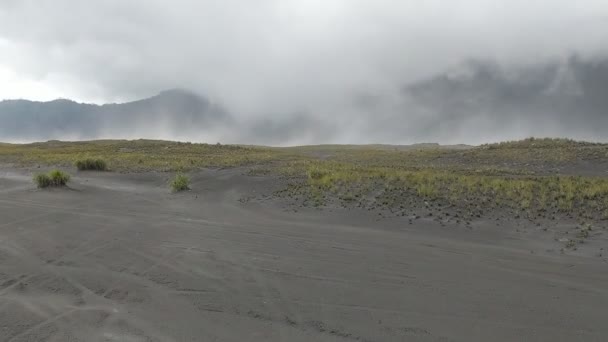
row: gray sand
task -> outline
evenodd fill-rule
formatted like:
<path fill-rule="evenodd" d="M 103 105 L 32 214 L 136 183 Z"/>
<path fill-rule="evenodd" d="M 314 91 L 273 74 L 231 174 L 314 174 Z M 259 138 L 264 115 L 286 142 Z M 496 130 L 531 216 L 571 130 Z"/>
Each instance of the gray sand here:
<path fill-rule="evenodd" d="M 133 175 L 86 173 L 76 174 L 69 189 L 36 190 L 27 172 L 3 169 L 0 178 L 0 341 L 604 341 L 608 340 L 608 325 L 604 324 L 608 300 L 608 266 L 602 258 L 531 252 L 529 246 L 542 246 L 544 242 L 516 238 L 509 229 L 492 225 L 474 230 L 442 226 L 430 220 L 418 220 L 412 225 L 396 220 L 378 220 L 354 211 L 283 210 L 276 200 L 244 202 L 240 199 L 267 191 L 273 180 L 242 176 L 239 170 L 201 172 L 194 176 L 193 191 L 170 195 L 165 184 L 168 174 L 156 173 Z"/>

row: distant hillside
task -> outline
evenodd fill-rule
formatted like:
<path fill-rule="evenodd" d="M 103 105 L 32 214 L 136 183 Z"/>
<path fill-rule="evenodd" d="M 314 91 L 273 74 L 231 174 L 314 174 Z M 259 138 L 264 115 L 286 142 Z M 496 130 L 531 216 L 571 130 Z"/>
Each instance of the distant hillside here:
<path fill-rule="evenodd" d="M 287 147 L 299 151 L 330 152 L 353 150 L 359 151 L 364 150 L 397 151 L 432 149 L 449 149 L 453 150 L 458 149 L 470 149 L 475 146 L 462 144 L 452 145 L 443 145 L 436 143 L 415 143 L 417 144 L 403 145 L 379 144 L 332 144 L 310 145 L 297 146 Z"/>
<path fill-rule="evenodd" d="M 204 97 L 185 90 L 173 89 L 161 93 L 153 97 L 128 103 L 99 105 L 78 103 L 68 100 L 56 100 L 48 102 L 36 102 L 25 100 L 8 100 L 0 102 L 0 141 L 37 141 L 55 139 L 93 139 L 113 137 L 170 136 L 200 136 L 215 126 L 232 121 L 227 112 Z"/>

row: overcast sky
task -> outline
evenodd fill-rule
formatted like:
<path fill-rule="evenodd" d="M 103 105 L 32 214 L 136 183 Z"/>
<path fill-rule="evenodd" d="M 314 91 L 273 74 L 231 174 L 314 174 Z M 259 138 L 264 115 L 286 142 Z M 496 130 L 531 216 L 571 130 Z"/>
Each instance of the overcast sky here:
<path fill-rule="evenodd" d="M 349 127 L 365 126 L 370 115 L 382 116 L 403 105 L 402 90 L 407 85 L 436 76 L 470 60 L 488 60 L 506 68 L 561 61 L 575 55 L 590 59 L 606 56 L 608 46 L 608 1 L 604 0 L 338 0 L 140 0 L 0 0 L 0 98 L 20 98 L 47 100 L 60 97 L 95 103 L 127 101 L 153 95 L 164 89 L 179 87 L 191 89 L 223 104 L 236 117 L 307 115 L 317 118 L 330 116 L 349 119 Z M 358 134 L 355 129 L 341 134 L 345 141 Z M 370 101 L 377 113 L 363 111 Z"/>

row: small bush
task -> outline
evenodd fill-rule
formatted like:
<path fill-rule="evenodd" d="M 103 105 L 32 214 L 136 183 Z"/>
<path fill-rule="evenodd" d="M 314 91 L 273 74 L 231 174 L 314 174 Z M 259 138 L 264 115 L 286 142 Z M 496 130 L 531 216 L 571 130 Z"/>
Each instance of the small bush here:
<path fill-rule="evenodd" d="M 80 171 L 89 170 L 106 171 L 107 169 L 107 165 L 105 161 L 101 159 L 83 159 L 85 160 L 80 160 L 76 161 L 75 165 Z"/>
<path fill-rule="evenodd" d="M 59 170 L 54 170 L 46 174 L 36 174 L 33 179 L 36 184 L 39 188 L 54 187 L 65 186 L 70 179 L 70 176 L 66 173 Z"/>
<path fill-rule="evenodd" d="M 50 177 L 46 174 L 36 174 L 33 179 L 38 188 L 45 188 L 51 186 L 51 181 Z"/>
<path fill-rule="evenodd" d="M 313 168 L 308 171 L 308 175 L 309 179 L 314 180 L 319 180 L 323 178 L 328 175 L 328 172 L 324 170 L 318 169 L 320 168 Z"/>
<path fill-rule="evenodd" d="M 173 180 L 171 181 L 170 185 L 173 191 L 176 192 L 182 191 L 191 189 L 189 187 L 190 181 L 188 177 L 182 174 L 177 174 Z"/>

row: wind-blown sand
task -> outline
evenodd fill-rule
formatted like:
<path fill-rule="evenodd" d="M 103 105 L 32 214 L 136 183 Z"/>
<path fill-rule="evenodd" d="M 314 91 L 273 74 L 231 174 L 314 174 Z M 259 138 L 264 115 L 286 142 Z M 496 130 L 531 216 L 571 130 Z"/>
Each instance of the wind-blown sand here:
<path fill-rule="evenodd" d="M 167 174 L 77 173 L 68 189 L 37 190 L 26 171 L 3 168 L 0 177 L 0 341 L 607 341 L 608 333 L 605 316 L 608 305 L 608 264 L 601 258 L 542 252 L 552 246 L 531 234 L 523 237 L 512 229 L 479 222 L 473 230 L 462 227 L 443 226 L 431 220 L 420 219 L 409 225 L 407 220 L 389 219 L 379 220 L 369 213 L 336 209 L 331 211 L 306 209 L 295 212 L 283 210 L 278 199 L 242 201 L 243 198 L 262 198 L 274 188 L 272 178 L 243 176 L 239 169 L 194 173 L 192 191 L 176 194 L 167 193 Z"/>

